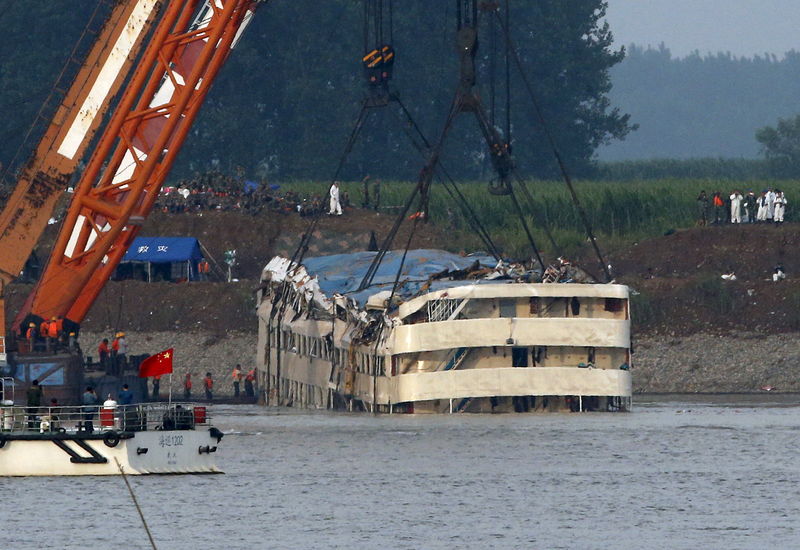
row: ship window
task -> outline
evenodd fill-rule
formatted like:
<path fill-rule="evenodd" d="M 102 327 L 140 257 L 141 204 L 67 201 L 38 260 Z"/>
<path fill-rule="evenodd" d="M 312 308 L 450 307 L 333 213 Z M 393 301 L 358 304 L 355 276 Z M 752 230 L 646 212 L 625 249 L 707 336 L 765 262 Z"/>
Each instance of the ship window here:
<path fill-rule="evenodd" d="M 528 367 L 528 348 L 522 347 L 512 347 L 512 367 Z"/>
<path fill-rule="evenodd" d="M 605 311 L 612 312 L 619 312 L 623 311 L 624 307 L 624 300 L 617 298 L 606 298 L 604 307 Z"/>
<path fill-rule="evenodd" d="M 538 315 L 539 314 L 540 306 L 540 298 L 538 297 L 531 297 L 530 300 L 530 314 L 534 315 Z"/>
<path fill-rule="evenodd" d="M 516 300 L 512 299 L 499 299 L 500 313 L 500 317 L 507 318 L 511 318 L 516 317 Z"/>
<path fill-rule="evenodd" d="M 573 296 L 570 301 L 570 306 L 572 315 L 575 316 L 579 316 L 580 314 L 580 302 L 577 297 Z"/>

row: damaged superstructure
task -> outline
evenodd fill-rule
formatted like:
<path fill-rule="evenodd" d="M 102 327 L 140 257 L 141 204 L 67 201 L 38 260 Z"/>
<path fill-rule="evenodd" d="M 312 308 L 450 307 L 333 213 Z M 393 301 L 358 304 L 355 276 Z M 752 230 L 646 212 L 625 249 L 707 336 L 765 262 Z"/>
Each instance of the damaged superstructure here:
<path fill-rule="evenodd" d="M 388 251 L 369 287 L 358 291 L 361 276 L 377 253 L 367 252 L 308 258 L 300 266 L 283 257 L 274 257 L 263 270 L 258 299 L 259 332 L 258 363 L 261 384 L 271 404 L 316 408 L 341 408 L 387 412 L 455 412 L 593 410 L 629 410 L 631 402 L 630 309 L 626 285 L 559 282 L 583 280 L 580 269 L 565 262 L 542 273 L 528 271 L 522 265 L 499 263 L 487 256 L 461 256 L 437 250 Z"/>

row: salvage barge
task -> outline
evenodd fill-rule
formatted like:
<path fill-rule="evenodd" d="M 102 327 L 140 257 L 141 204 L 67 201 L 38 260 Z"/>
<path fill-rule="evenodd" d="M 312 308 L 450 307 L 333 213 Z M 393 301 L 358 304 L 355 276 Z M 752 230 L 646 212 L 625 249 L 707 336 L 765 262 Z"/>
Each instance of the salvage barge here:
<path fill-rule="evenodd" d="M 223 435 L 220 430 L 212 426 L 206 406 L 189 403 L 148 403 L 121 405 L 107 401 L 101 406 L 15 406 L 15 381 L 11 378 L 0 378 L 0 477 L 18 476 L 118 475 L 122 472 L 135 475 L 154 474 L 219 473 L 214 457 Z M 99 426 L 94 423 L 99 418 Z"/>
<path fill-rule="evenodd" d="M 572 282 L 575 269 L 565 263 L 541 273 L 528 272 L 519 265 L 499 264 L 489 257 L 464 257 L 437 250 L 410 250 L 404 260 L 402 250 L 387 253 L 370 287 L 358 291 L 360 277 L 376 253 L 367 252 L 310 258 L 297 266 L 284 257 L 274 257 L 263 270 L 258 298 L 259 338 L 257 358 L 262 384 L 270 404 L 299 407 L 417 413 L 565 411 L 594 410 L 629 411 L 632 396 L 629 293 L 627 286 L 614 284 L 586 284 Z"/>

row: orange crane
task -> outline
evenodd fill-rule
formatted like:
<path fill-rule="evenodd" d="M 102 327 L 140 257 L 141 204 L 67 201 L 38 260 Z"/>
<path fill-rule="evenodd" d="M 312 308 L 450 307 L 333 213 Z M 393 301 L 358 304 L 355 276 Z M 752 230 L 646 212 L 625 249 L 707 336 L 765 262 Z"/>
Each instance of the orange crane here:
<path fill-rule="evenodd" d="M 17 277 L 47 225 L 56 205 L 99 127 L 111 100 L 118 92 L 142 46 L 145 37 L 152 27 L 159 2 L 155 0 L 130 0 L 115 5 L 105 19 L 96 10 L 83 35 L 97 34 L 97 38 L 68 90 L 65 94 L 36 149 L 21 171 L 14 189 L 0 215 L 0 355 L 0 364 L 5 362 L 5 308 L 3 298 L 3 288 Z M 74 62 L 74 50 L 69 61 Z M 94 28 L 99 20 L 99 28 Z"/>
<path fill-rule="evenodd" d="M 136 6 L 148 2 L 162 8 L 152 35 L 146 39 L 144 51 L 135 63 L 131 79 L 122 89 L 122 96 L 98 141 L 81 176 L 47 265 L 24 306 L 15 318 L 14 327 L 21 331 L 31 322 L 38 326 L 40 322 L 58 316 L 63 317 L 65 326 L 76 326 L 81 322 L 138 232 L 154 203 L 177 154 L 217 74 L 252 17 L 261 0 L 137 0 Z M 74 386 L 83 380 L 66 373 L 65 385 Z M 31 367 L 23 370 L 30 379 Z M 20 378 L 22 385 L 31 381 Z"/>

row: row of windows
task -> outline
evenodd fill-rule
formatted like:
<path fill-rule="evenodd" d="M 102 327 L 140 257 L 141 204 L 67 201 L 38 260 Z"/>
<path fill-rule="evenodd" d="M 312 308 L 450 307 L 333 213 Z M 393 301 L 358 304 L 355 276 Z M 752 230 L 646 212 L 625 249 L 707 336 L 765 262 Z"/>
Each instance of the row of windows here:
<path fill-rule="evenodd" d="M 373 375 L 376 367 L 379 375 L 385 375 L 384 357 L 358 351 L 349 352 L 349 351 L 331 346 L 328 340 L 321 338 L 310 337 L 294 333 L 286 330 L 281 330 L 281 349 L 304 356 L 321 358 L 328 361 L 332 361 L 337 365 L 349 365 L 357 372 Z M 270 346 L 274 348 L 278 346 L 277 337 L 277 331 L 270 331 Z"/>
<path fill-rule="evenodd" d="M 541 315 L 555 317 L 563 316 L 570 317 L 576 317 L 581 315 L 582 303 L 578 297 L 564 298 L 552 298 L 530 297 L 529 302 L 529 313 L 532 317 Z M 441 299 L 428 302 L 427 315 L 427 322 L 445 321 L 450 318 L 455 312 L 462 300 L 454 299 Z M 519 317 L 518 305 L 522 300 L 515 298 L 500 298 L 498 302 L 499 310 L 499 316 L 503 318 L 510 318 Z M 604 311 L 614 313 L 624 312 L 627 320 L 626 300 L 621 298 L 605 298 L 601 305 Z M 479 298 L 476 302 L 482 301 Z"/>

